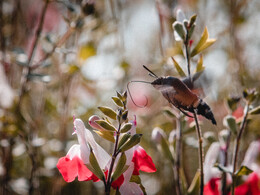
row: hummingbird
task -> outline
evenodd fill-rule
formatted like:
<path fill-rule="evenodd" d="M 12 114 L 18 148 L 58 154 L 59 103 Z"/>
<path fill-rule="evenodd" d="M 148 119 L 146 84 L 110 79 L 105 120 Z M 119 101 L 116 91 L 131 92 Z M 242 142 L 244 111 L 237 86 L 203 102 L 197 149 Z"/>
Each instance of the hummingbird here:
<path fill-rule="evenodd" d="M 209 120 L 215 125 L 217 124 L 212 111 L 208 104 L 205 102 L 195 94 L 192 90 L 194 88 L 193 81 L 194 80 L 198 78 L 196 74 L 195 73 L 195 78 L 187 77 L 183 78 L 182 80 L 176 77 L 170 76 L 163 77 L 159 77 L 149 69 L 145 66 L 143 65 L 144 68 L 148 71 L 150 76 L 154 77 L 155 79 L 154 81 L 150 83 L 154 88 L 160 91 L 166 100 L 171 104 L 178 109 L 184 114 L 187 116 L 192 117 L 186 112 L 189 112 L 194 113 L 196 109 L 197 113 L 197 114 L 201 115 Z"/>

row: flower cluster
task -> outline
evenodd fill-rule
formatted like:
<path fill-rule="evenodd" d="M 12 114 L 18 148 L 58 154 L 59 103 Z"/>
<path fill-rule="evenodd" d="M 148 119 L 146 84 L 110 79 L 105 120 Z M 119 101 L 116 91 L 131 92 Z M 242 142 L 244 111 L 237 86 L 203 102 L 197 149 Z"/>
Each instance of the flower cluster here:
<path fill-rule="evenodd" d="M 78 144 L 73 145 L 69 150 L 66 156 L 59 159 L 57 166 L 65 181 L 68 182 L 73 182 L 77 176 L 79 181 L 91 181 L 96 182 L 103 181 L 105 186 L 105 190 L 108 195 L 110 191 L 110 187 L 118 191 L 122 194 L 144 194 L 138 183 L 133 182 L 135 177 L 138 177 L 139 171 L 150 172 L 155 172 L 156 170 L 155 166 L 151 158 L 142 147 L 138 144 L 140 140 L 140 134 L 136 134 L 136 120 L 125 123 L 128 127 L 123 127 L 116 131 L 112 132 L 112 136 L 114 140 L 109 137 L 110 133 L 107 129 L 112 127 L 112 124 L 106 123 L 97 116 L 92 116 L 89 120 L 89 125 L 95 129 L 98 135 L 109 140 L 115 144 L 114 152 L 111 157 L 95 140 L 90 130 L 86 129 L 82 119 L 74 119 L 74 134 L 76 134 L 78 139 Z M 107 115 L 111 115 L 107 107 L 105 112 Z M 121 110 L 119 113 L 118 115 L 122 115 Z M 122 133 L 122 131 L 127 131 L 126 133 Z M 120 121 L 120 117 L 116 117 Z M 106 107 L 102 107 L 101 110 L 103 109 Z"/>

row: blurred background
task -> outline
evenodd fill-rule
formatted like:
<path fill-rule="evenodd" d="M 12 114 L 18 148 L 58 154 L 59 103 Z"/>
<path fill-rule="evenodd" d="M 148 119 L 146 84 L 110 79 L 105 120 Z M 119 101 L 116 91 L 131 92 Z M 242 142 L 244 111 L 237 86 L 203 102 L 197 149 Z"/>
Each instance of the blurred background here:
<path fill-rule="evenodd" d="M 241 96 L 244 88 L 260 88 L 260 32 L 260 1 L 254 0 L 121 0 L 0 0 L 0 170 L 1 192 L 12 194 L 103 194 L 103 182 L 78 182 L 66 183 L 56 168 L 57 160 L 66 154 L 71 145 L 77 142 L 76 136 L 72 136 L 73 128 L 73 115 L 83 120 L 88 128 L 88 118 L 94 114 L 101 115 L 96 106 L 114 106 L 110 96 L 116 96 L 116 91 L 122 92 L 126 90 L 127 83 L 132 80 L 153 81 L 142 67 L 143 63 L 159 76 L 178 75 L 170 58 L 173 55 L 185 72 L 187 72 L 182 52 L 182 45 L 174 40 L 172 24 L 176 19 L 176 9 L 182 9 L 187 18 L 197 13 L 196 29 L 193 35 L 194 42 L 198 41 L 206 25 L 211 38 L 217 38 L 216 43 L 204 52 L 204 61 L 205 69 L 202 79 L 205 100 L 211 107 L 218 123 L 216 128 L 209 121 L 202 119 L 202 133 L 210 132 L 217 138 L 218 132 L 224 128 L 222 120 L 231 111 L 227 108 L 226 99 L 230 96 Z M 144 105 L 148 98 L 148 105 L 142 109 L 135 106 L 132 101 L 128 99 L 129 118 L 137 117 L 137 132 L 144 134 L 141 144 L 152 158 L 157 168 L 157 172 L 152 174 L 141 174 L 142 181 L 148 194 L 175 194 L 172 165 L 163 156 L 151 139 L 152 130 L 156 127 L 162 128 L 168 136 L 176 126 L 175 119 L 168 117 L 162 111 L 168 104 L 161 94 L 148 84 L 134 83 L 129 86 L 134 100 L 139 105 Z M 198 159 L 195 130 L 183 136 L 183 166 L 188 186 L 198 168 Z M 243 161 L 243 155 L 251 141 L 260 138 L 260 119 L 257 115 L 248 126 L 242 140 L 239 162 Z M 113 147 L 95 135 L 96 140 L 111 153 Z M 196 69 L 196 56 L 191 67 L 192 72 Z M 205 141 L 205 152 L 209 146 Z"/>

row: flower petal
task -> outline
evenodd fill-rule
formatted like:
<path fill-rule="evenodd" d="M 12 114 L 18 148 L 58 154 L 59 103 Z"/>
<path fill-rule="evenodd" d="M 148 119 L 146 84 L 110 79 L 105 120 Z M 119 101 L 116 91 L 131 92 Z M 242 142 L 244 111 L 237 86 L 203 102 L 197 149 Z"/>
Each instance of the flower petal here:
<path fill-rule="evenodd" d="M 211 180 L 211 178 L 221 177 L 220 176 L 221 172 L 217 169 L 219 168 L 214 167 L 214 165 L 216 162 L 218 158 L 220 150 L 220 144 L 217 142 L 215 142 L 211 144 L 210 147 L 207 152 L 205 157 L 204 168 L 205 172 L 204 179 L 205 183 L 206 183 Z"/>
<path fill-rule="evenodd" d="M 65 156 L 65 157 L 60 158 L 57 164 L 57 168 L 58 168 L 63 177 L 66 182 L 70 182 L 74 181 L 77 176 L 79 181 L 86 181 L 91 180 L 96 181 L 100 180 L 85 166 L 83 162 L 80 158 L 76 156 L 72 159 L 71 160 L 69 156 Z"/>
<path fill-rule="evenodd" d="M 88 150 L 88 144 L 90 144 L 96 157 L 99 164 L 103 170 L 108 163 L 111 157 L 109 155 L 101 146 L 97 144 L 92 134 L 89 130 L 85 128 L 83 121 L 79 119 L 74 120 L 74 124 L 76 128 L 78 138 L 81 148 L 81 153 L 82 159 L 84 163 L 88 163 L 89 160 L 88 159 L 89 155 L 85 155 L 87 149 Z"/>
<path fill-rule="evenodd" d="M 155 166 L 152 160 L 152 159 L 141 146 L 138 146 L 134 153 L 132 161 L 135 165 L 133 174 L 135 175 L 139 175 L 139 170 L 146 172 L 155 172 L 156 170 Z"/>
<path fill-rule="evenodd" d="M 130 182 L 131 177 L 134 169 L 134 164 L 132 161 L 129 167 L 124 173 L 123 176 L 124 174 L 124 181 L 119 190 L 121 194 L 126 195 L 142 195 L 143 193 L 143 192 L 139 186 L 139 185 L 133 182 Z"/>
<path fill-rule="evenodd" d="M 204 187 L 204 194 L 207 195 L 220 195 L 219 190 L 219 182 L 220 178 L 212 178 Z"/>

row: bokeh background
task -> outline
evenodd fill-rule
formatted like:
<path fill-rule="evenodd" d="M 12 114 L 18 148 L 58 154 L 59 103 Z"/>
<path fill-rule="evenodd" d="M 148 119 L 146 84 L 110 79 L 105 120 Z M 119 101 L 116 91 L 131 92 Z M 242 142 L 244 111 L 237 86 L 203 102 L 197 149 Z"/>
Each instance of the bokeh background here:
<path fill-rule="evenodd" d="M 187 18 L 197 13 L 196 28 L 192 39 L 197 42 L 206 25 L 211 38 L 217 38 L 216 43 L 204 52 L 204 63 L 206 67 L 202 80 L 205 101 L 211 106 L 218 124 L 216 128 L 208 121 L 204 120 L 201 127 L 204 134 L 209 131 L 217 138 L 219 131 L 223 129 L 223 118 L 230 112 L 227 108 L 226 99 L 230 96 L 241 96 L 244 88 L 253 88 L 260 89 L 260 19 L 260 1 L 255 0 L 112 0 L 12 0 L 0 0 L 0 166 L 1 192 L 12 194 L 103 194 L 103 183 L 79 182 L 66 183 L 56 168 L 56 164 L 59 158 L 65 155 L 69 147 L 78 141 L 73 134 L 73 115 L 83 120 L 88 128 L 88 118 L 94 114 L 101 115 L 96 106 L 114 106 L 110 96 L 116 96 L 116 91 L 122 92 L 126 90 L 127 83 L 132 80 L 153 81 L 141 65 L 146 65 L 158 75 L 178 75 L 170 58 L 172 55 L 187 72 L 182 52 L 181 44 L 174 40 L 172 24 L 176 19 L 176 9 L 182 9 Z M 167 135 L 177 126 L 175 120 L 165 115 L 162 110 L 168 103 L 160 93 L 147 84 L 134 83 L 129 86 L 134 100 L 139 105 L 144 105 L 147 97 L 148 105 L 142 109 L 135 106 L 132 101 L 128 99 L 129 118 L 137 117 L 137 131 L 143 135 L 141 144 L 153 159 L 158 171 L 152 174 L 141 174 L 142 181 L 148 194 L 174 194 L 173 170 L 169 161 L 165 159 L 151 139 L 152 130 L 156 127 L 162 128 Z M 183 166 L 189 185 L 198 167 L 198 158 L 195 131 L 183 136 Z M 260 136 L 260 119 L 257 115 L 248 126 L 242 140 L 239 162 L 243 160 L 244 153 L 252 140 L 257 140 Z M 98 142 L 110 152 L 113 146 L 95 135 Z M 192 72 L 195 68 L 196 59 L 192 63 Z M 205 152 L 209 145 L 205 141 Z"/>

